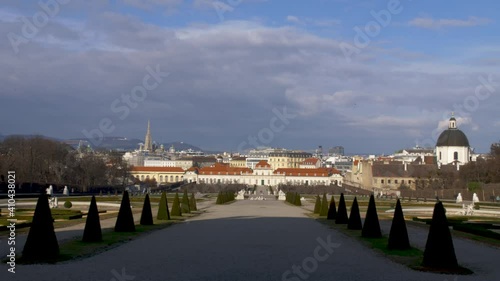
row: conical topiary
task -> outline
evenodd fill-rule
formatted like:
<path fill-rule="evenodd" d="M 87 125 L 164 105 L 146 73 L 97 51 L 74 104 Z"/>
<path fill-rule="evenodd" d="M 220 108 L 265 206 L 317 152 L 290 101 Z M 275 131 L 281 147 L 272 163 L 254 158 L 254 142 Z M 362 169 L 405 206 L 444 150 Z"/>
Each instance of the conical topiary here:
<path fill-rule="evenodd" d="M 319 214 L 321 209 L 321 200 L 318 194 L 316 197 L 316 200 L 313 213 L 315 214 Z"/>
<path fill-rule="evenodd" d="M 183 213 L 190 213 L 190 206 L 188 194 L 186 189 L 183 194 L 181 208 Z"/>
<path fill-rule="evenodd" d="M 170 214 L 168 206 L 168 200 L 167 202 L 166 192 L 162 192 L 159 204 L 159 206 L 157 214 L 157 219 L 160 220 L 170 220 Z"/>
<path fill-rule="evenodd" d="M 197 211 L 197 206 L 195 197 L 194 193 L 191 194 L 190 203 L 191 211 Z"/>
<path fill-rule="evenodd" d="M 50 209 L 47 196 L 45 193 L 41 193 L 38 199 L 28 236 L 22 252 L 23 260 L 30 262 L 51 262 L 59 256 L 59 245 L 55 233 Z"/>
<path fill-rule="evenodd" d="M 442 269 L 454 269 L 458 267 L 457 259 L 455 254 L 454 247 L 445 212 L 442 202 L 437 202 L 435 206 L 431 223 L 425 249 L 423 261 L 423 266 Z"/>
<path fill-rule="evenodd" d="M 338 224 L 347 224 L 348 222 L 348 218 L 346 206 L 344 197 L 343 193 L 341 193 L 338 210 L 336 215 L 336 219 L 335 223 Z"/>
<path fill-rule="evenodd" d="M 375 200 L 373 195 L 371 195 L 370 198 L 364 224 L 362 230 L 362 237 L 371 238 L 378 238 L 382 237 L 382 235 L 378 218 L 377 210 L 376 209 Z"/>
<path fill-rule="evenodd" d="M 328 211 L 327 219 L 330 220 L 334 220 L 336 217 L 337 212 L 336 210 L 336 206 L 333 194 L 330 201 L 330 205 Z"/>
<path fill-rule="evenodd" d="M 360 215 L 359 207 L 358 205 L 357 198 L 355 197 L 352 204 L 348 221 L 348 229 L 355 230 L 361 230 L 362 228 L 362 223 Z"/>
<path fill-rule="evenodd" d="M 182 216 L 181 206 L 180 205 L 178 193 L 175 194 L 177 195 L 175 195 L 172 207 L 171 215 L 174 216 Z"/>
<path fill-rule="evenodd" d="M 223 204 L 222 195 L 222 193 L 221 190 L 218 194 L 216 201 L 216 204 Z"/>
<path fill-rule="evenodd" d="M 408 234 L 404 217 L 400 201 L 398 198 L 396 205 L 389 236 L 388 245 L 388 249 L 395 250 L 406 250 L 411 248 L 410 246 Z"/>
<path fill-rule="evenodd" d="M 128 191 L 124 191 L 119 211 L 117 219 L 115 226 L 115 232 L 135 232 L 135 227 L 133 215 L 131 209 Z"/>
<path fill-rule="evenodd" d="M 146 194 L 143 206 L 140 222 L 141 225 L 152 225 L 154 224 L 153 221 L 152 213 L 150 201 L 149 194 Z"/>
<path fill-rule="evenodd" d="M 294 201 L 294 205 L 299 206 L 303 205 L 301 203 L 300 194 L 296 193 L 295 192 Z"/>
<path fill-rule="evenodd" d="M 87 216 L 82 241 L 85 242 L 98 242 L 102 241 L 102 234 L 99 215 L 95 196 L 92 196 L 91 202 Z"/>
<path fill-rule="evenodd" d="M 328 214 L 328 201 L 326 195 L 327 194 L 323 194 L 322 202 L 321 203 L 321 207 L 319 215 L 322 216 L 327 216 Z"/>

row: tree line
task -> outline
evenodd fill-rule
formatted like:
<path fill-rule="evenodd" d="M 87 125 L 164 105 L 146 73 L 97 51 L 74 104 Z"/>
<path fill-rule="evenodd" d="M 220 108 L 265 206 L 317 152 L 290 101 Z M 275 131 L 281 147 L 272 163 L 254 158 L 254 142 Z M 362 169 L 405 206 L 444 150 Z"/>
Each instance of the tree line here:
<path fill-rule="evenodd" d="M 121 155 L 117 154 L 101 152 L 89 151 L 85 149 L 75 149 L 66 144 L 39 136 L 30 137 L 16 136 L 11 136 L 0 142 L 0 182 L 5 182 L 8 171 L 16 171 L 16 179 L 19 184 L 24 184 L 29 183 L 44 186 L 44 185 L 53 184 L 60 186 L 66 185 L 84 191 L 93 186 L 116 185 L 124 185 L 129 174 L 129 168 L 126 162 L 123 161 Z"/>

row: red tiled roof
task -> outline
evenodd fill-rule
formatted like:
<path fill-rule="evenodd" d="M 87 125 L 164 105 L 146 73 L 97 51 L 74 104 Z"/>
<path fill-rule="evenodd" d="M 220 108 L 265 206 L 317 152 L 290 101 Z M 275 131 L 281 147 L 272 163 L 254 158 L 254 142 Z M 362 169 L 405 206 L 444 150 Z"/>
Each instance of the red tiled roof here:
<path fill-rule="evenodd" d="M 199 170 L 199 174 L 202 175 L 236 175 L 248 172 L 248 173 L 252 173 L 252 170 L 248 168 L 240 167 L 231 167 L 227 164 L 219 163 L 217 163 L 209 167 L 204 167 L 200 169 Z"/>
<path fill-rule="evenodd" d="M 148 167 L 138 166 L 136 167 L 132 167 L 131 170 L 133 172 L 173 172 L 184 173 L 184 170 L 180 167 Z"/>
<path fill-rule="evenodd" d="M 256 164 L 256 168 L 270 168 L 271 166 L 266 160 L 262 160 L 260 161 Z"/>
<path fill-rule="evenodd" d="M 279 168 L 274 171 L 274 174 L 283 174 L 287 176 L 308 176 L 325 177 L 329 176 L 333 173 L 333 169 L 319 168 L 315 169 L 295 168 Z"/>
<path fill-rule="evenodd" d="M 304 165 L 316 165 L 320 160 L 317 158 L 311 157 L 313 158 L 308 158 L 304 160 L 301 164 Z"/>

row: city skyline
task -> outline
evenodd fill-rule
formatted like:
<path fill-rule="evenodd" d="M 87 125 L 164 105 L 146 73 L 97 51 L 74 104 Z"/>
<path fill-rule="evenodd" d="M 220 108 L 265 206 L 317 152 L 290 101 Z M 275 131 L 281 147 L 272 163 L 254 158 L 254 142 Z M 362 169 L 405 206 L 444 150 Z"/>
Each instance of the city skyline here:
<path fill-rule="evenodd" d="M 252 147 L 249 137 L 263 146 L 302 149 L 343 145 L 348 153 L 391 153 L 396 150 L 416 146 L 434 146 L 440 132 L 446 128 L 451 112 L 455 112 L 459 128 L 465 132 L 476 152 L 488 153 L 490 144 L 498 141 L 497 131 L 500 126 L 497 110 L 500 102 L 498 95 L 500 40 L 494 35 L 499 25 L 495 12 L 500 4 L 489 0 L 483 5 L 445 1 L 438 4 L 412 1 L 315 1 L 313 5 L 296 1 L 111 1 L 41 1 L 58 5 L 42 6 L 34 2 L 8 0 L 0 10 L 0 30 L 4 37 L 0 46 L 2 88 L 0 98 L 4 107 L 0 115 L 4 123 L 0 134 L 37 134 L 64 139 L 85 137 L 85 133 L 99 132 L 106 137 L 116 136 L 144 139 L 146 121 L 151 120 L 153 140 L 159 142 L 182 141 L 210 150 L 237 150 L 242 147 Z M 48 21 L 29 28 L 35 15 L 47 14 Z M 129 98 L 133 91 L 137 95 L 135 100 Z"/>

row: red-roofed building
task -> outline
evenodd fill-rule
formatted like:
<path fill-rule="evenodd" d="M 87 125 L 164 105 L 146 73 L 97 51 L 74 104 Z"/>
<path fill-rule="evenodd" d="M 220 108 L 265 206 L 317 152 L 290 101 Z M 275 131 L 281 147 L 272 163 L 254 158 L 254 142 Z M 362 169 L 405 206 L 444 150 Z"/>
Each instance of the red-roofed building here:
<path fill-rule="evenodd" d="M 311 157 L 313 158 L 308 158 L 302 162 L 299 166 L 299 168 L 308 169 L 316 169 L 321 167 L 321 160 L 317 158 Z"/>

